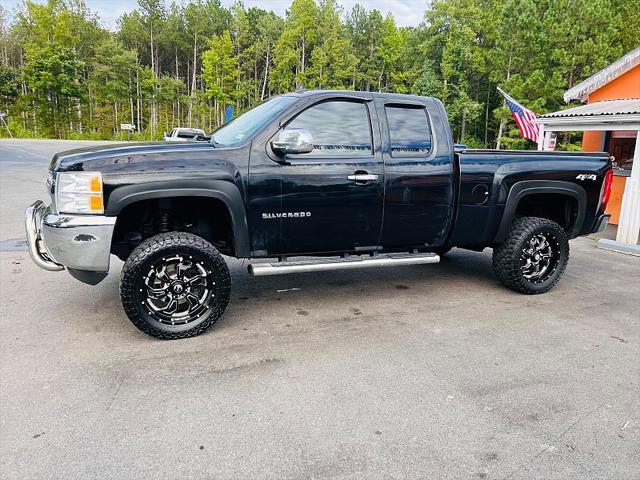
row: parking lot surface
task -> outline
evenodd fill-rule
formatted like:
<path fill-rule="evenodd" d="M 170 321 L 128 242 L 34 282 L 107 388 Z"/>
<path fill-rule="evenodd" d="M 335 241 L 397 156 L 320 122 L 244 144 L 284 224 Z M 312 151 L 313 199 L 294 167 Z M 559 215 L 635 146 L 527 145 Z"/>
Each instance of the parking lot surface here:
<path fill-rule="evenodd" d="M 65 272 L 44 272 L 32 264 L 24 247 L 23 210 L 32 200 L 47 199 L 44 186 L 48 162 L 53 152 L 89 144 L 85 142 L 0 140 L 0 376 L 0 476 L 7 479 L 35 478 L 354 479 L 637 479 L 640 475 L 640 258 L 597 249 L 592 238 L 571 241 L 572 257 L 562 282 L 548 294 L 527 297 L 504 289 L 492 275 L 490 249 L 481 254 L 456 249 L 438 265 L 253 278 L 246 273 L 246 262 L 229 259 L 234 285 L 228 311 L 212 329 L 198 338 L 170 342 L 156 340 L 136 330 L 121 310 L 117 284 L 122 263 L 113 257 L 111 274 L 96 288 L 77 282 Z"/>

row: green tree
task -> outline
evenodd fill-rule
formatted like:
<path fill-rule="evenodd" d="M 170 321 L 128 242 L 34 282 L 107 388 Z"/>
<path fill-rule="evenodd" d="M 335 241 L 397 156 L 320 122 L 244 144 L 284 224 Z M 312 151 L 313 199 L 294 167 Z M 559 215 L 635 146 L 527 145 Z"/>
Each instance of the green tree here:
<path fill-rule="evenodd" d="M 75 46 L 78 42 L 77 33 L 72 29 L 74 14 L 60 1 L 50 0 L 48 4 L 41 5 L 29 0 L 24 3 L 24 10 L 19 13 L 16 33 L 22 45 L 24 58 L 23 74 L 28 97 L 32 107 L 34 129 L 41 131 L 45 134 L 63 138 L 68 130 L 73 128 L 74 120 L 81 122 L 81 114 L 71 109 L 79 102 L 82 93 L 81 82 L 81 63 L 78 59 Z"/>
<path fill-rule="evenodd" d="M 136 123 L 133 105 L 133 99 L 136 93 L 133 83 L 137 66 L 136 52 L 126 49 L 113 38 L 100 45 L 96 52 L 96 60 L 90 78 L 90 84 L 93 95 L 96 99 L 96 111 L 100 112 L 106 107 L 111 109 L 108 122 L 102 122 L 98 118 L 97 129 L 107 128 L 111 130 L 114 135 L 118 133 L 120 123 Z"/>
<path fill-rule="evenodd" d="M 193 118 L 192 114 L 194 103 L 197 99 L 198 91 L 198 84 L 200 69 L 200 58 L 202 51 L 206 48 L 208 39 L 212 36 L 221 33 L 223 29 L 227 27 L 229 20 L 229 14 L 220 5 L 219 0 L 197 0 L 187 4 L 184 10 L 183 14 L 185 21 L 186 34 L 189 39 L 190 58 L 191 60 L 191 77 L 189 80 L 189 99 L 188 122 L 189 126 L 192 126 Z"/>
<path fill-rule="evenodd" d="M 283 29 L 284 21 L 272 12 L 260 16 L 256 23 L 255 42 L 252 46 L 254 55 L 256 60 L 256 86 L 259 87 L 259 95 L 255 95 L 257 100 L 263 100 L 266 96 L 270 94 L 269 83 L 270 74 L 273 67 L 276 44 L 280 36 Z"/>
<path fill-rule="evenodd" d="M 369 12 L 357 3 L 348 14 L 345 20 L 345 33 L 351 44 L 356 60 L 356 64 L 352 78 L 352 86 L 357 89 L 369 91 L 378 87 L 379 73 L 383 67 L 382 50 L 382 44 L 380 40 L 383 36 L 383 30 L 384 18 L 378 10 L 373 10 Z"/>
<path fill-rule="evenodd" d="M 67 122 L 70 122 L 73 114 L 70 110 L 72 99 L 80 97 L 81 91 L 78 81 L 80 66 L 73 51 L 68 48 L 62 48 L 49 45 L 34 51 L 28 51 L 27 61 L 23 71 L 26 83 L 32 93 L 33 99 L 45 129 L 52 128 L 54 135 L 60 138 L 64 138 Z"/>
<path fill-rule="evenodd" d="M 340 19 L 341 8 L 337 4 L 335 0 L 321 0 L 318 12 L 317 44 L 311 54 L 308 82 L 310 87 L 321 89 L 329 89 L 344 88 L 349 85 L 355 68 L 356 60 L 352 52 L 352 47 L 349 41 L 343 34 L 343 29 Z"/>
<path fill-rule="evenodd" d="M 310 57 L 318 37 L 318 6 L 314 0 L 294 0 L 288 13 L 284 28 L 275 49 L 274 68 L 271 80 L 272 88 L 278 92 L 284 92 L 305 87 L 307 83 L 307 69 L 310 63 Z"/>
<path fill-rule="evenodd" d="M 203 64 L 203 77 L 205 82 L 207 96 L 214 100 L 214 109 L 216 113 L 216 123 L 221 124 L 224 116 L 224 110 L 227 105 L 235 101 L 237 76 L 238 76 L 237 59 L 234 54 L 234 50 L 229 30 L 222 34 L 211 39 L 208 50 L 204 52 L 202 60 Z"/>
<path fill-rule="evenodd" d="M 477 33 L 472 20 L 474 16 L 481 15 L 480 6 L 478 0 L 454 0 L 434 2 L 431 12 L 427 12 L 428 28 L 428 37 L 423 52 L 428 64 L 436 66 L 439 70 L 438 74 L 442 80 L 441 99 L 446 105 L 455 138 L 459 141 L 465 141 L 467 123 L 473 120 L 479 115 L 481 107 L 470 95 L 470 80 L 479 66 L 473 61 L 478 58 L 475 54 Z M 430 59 L 436 57 L 440 62 L 433 64 Z"/>
<path fill-rule="evenodd" d="M 378 76 L 378 84 L 377 89 L 381 91 L 392 91 L 402 83 L 400 73 L 398 67 L 406 46 L 406 35 L 397 29 L 395 20 L 390 13 L 385 18 L 382 25 L 382 34 L 380 56 L 382 61 L 380 70 Z M 399 93 L 405 93 L 402 88 Z"/>
<path fill-rule="evenodd" d="M 20 92 L 20 85 L 18 77 L 18 72 L 13 68 L 7 65 L 0 65 L 0 112 L 5 111 L 9 105 L 15 101 L 18 97 Z"/>

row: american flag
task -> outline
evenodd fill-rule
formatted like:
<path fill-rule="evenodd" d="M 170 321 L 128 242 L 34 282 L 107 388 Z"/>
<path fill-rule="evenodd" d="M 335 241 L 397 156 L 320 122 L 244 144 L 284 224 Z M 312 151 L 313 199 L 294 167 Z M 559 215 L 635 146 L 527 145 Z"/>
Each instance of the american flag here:
<path fill-rule="evenodd" d="M 503 95 L 515 121 L 522 136 L 532 141 L 537 142 L 538 140 L 539 126 L 533 123 L 533 120 L 536 119 L 536 114 L 532 111 L 524 107 L 498 87 L 498 91 Z"/>

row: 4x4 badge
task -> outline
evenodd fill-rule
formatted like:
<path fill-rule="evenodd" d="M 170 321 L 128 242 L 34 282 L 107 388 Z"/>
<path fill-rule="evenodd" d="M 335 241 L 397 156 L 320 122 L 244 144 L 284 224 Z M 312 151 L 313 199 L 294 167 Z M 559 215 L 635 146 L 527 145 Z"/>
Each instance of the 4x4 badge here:
<path fill-rule="evenodd" d="M 595 174 L 580 174 L 576 176 L 576 179 L 581 180 L 589 180 L 596 181 L 597 179 L 597 175 Z"/>

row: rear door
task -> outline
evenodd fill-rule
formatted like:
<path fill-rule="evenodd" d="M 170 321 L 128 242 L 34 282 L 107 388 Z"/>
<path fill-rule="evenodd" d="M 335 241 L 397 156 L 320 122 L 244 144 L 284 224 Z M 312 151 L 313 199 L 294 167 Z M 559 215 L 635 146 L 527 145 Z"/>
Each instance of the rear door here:
<path fill-rule="evenodd" d="M 373 104 L 367 98 L 353 97 L 322 99 L 307 106 L 286 122 L 283 128 L 301 128 L 309 131 L 313 137 L 314 151 L 304 154 L 287 155 L 279 167 L 282 184 L 281 241 L 280 247 L 283 254 L 351 251 L 365 251 L 375 249 L 378 244 L 381 228 L 383 205 L 383 186 L 384 176 L 378 131 Z"/>
<path fill-rule="evenodd" d="M 383 154 L 386 187 L 382 236 L 381 243 L 385 248 L 439 246 L 445 241 L 453 212 L 454 191 L 453 184 L 453 161 L 451 143 L 448 130 L 443 124 L 444 111 L 431 99 L 417 99 L 413 102 L 404 98 L 398 100 L 378 96 L 375 107 L 381 120 L 381 127 L 384 141 Z"/>

